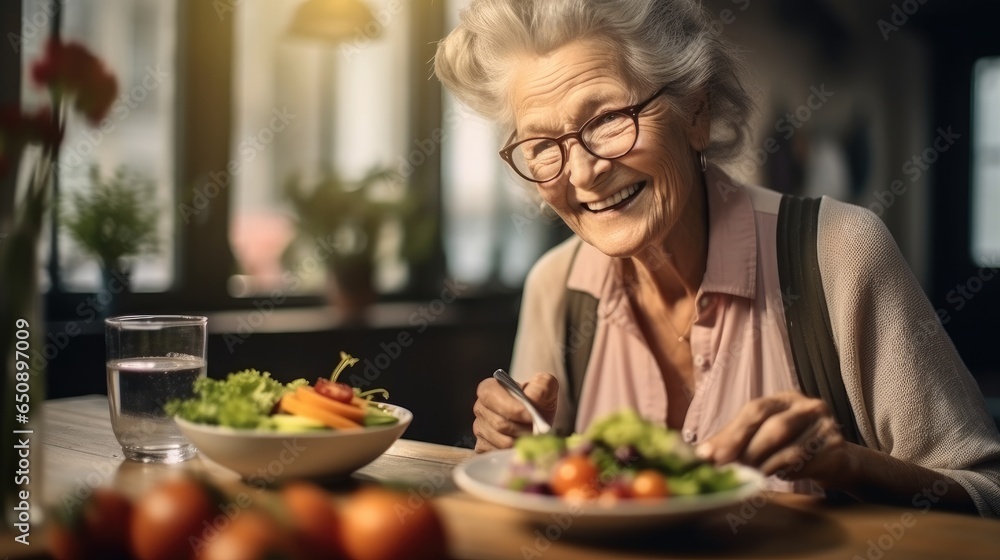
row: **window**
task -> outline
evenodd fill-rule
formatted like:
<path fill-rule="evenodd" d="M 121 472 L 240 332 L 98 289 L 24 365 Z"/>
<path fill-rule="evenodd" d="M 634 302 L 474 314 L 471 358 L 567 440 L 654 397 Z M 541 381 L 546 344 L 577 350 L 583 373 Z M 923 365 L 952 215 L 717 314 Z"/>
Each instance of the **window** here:
<path fill-rule="evenodd" d="M 31 63 L 41 57 L 55 5 L 61 6 L 63 39 L 83 43 L 107 64 L 119 81 L 120 93 L 105 122 L 95 128 L 73 115 L 62 148 L 59 176 L 60 198 L 89 187 L 88 172 L 95 163 L 106 177 L 123 165 L 156 183 L 160 251 L 138 258 L 132 270 L 132 291 L 146 293 L 130 300 L 135 310 L 234 308 L 247 305 L 247 299 L 279 288 L 295 304 L 312 304 L 325 287 L 325 269 L 307 268 L 304 254 L 291 248 L 298 229 L 284 187 L 295 176 L 305 185 L 316 184 L 326 167 L 348 182 L 357 180 L 373 169 L 384 169 L 394 178 L 375 195 L 389 201 L 417 189 L 425 199 L 423 209 L 441 235 L 433 240 L 433 257 L 421 265 L 419 278 L 397 250 L 413 233 L 400 222 L 388 222 L 379 233 L 376 285 L 380 292 L 405 297 L 427 295 L 404 288 L 431 290 L 441 276 L 488 289 L 516 290 L 540 253 L 566 235 L 559 221 L 540 212 L 530 187 L 515 179 L 495 154 L 505 135 L 445 94 L 438 108 L 439 88 L 422 50 L 457 22 L 457 13 L 469 0 L 449 0 L 443 4 L 382 0 L 356 0 L 371 11 L 370 21 L 352 27 L 336 41 L 304 40 L 291 31 L 295 15 L 309 0 L 243 0 L 223 4 L 231 9 L 222 12 L 197 0 L 23 0 L 22 95 L 26 108 L 48 103 L 47 94 L 30 83 Z M 77 302 L 102 288 L 99 263 L 83 254 L 68 235 L 57 238 L 59 282 L 65 293 L 56 293 L 60 315 L 71 316 Z M 214 170 L 228 169 L 227 162 L 240 164 L 227 190 L 228 214 L 208 211 L 188 224 L 184 210 Z M 197 51 L 224 39 L 234 47 L 202 58 Z M 225 93 L 219 68 L 231 68 L 232 94 Z M 231 114 L 218 128 L 204 119 Z M 220 78 L 198 92 L 206 74 Z M 214 131 L 229 139 L 227 148 Z M 289 272 L 299 279 L 290 285 Z"/>
<path fill-rule="evenodd" d="M 511 131 L 500 131 L 492 124 L 475 115 L 446 92 L 444 105 L 443 180 L 444 244 L 448 258 L 449 274 L 461 281 L 476 284 L 497 284 L 504 287 L 520 287 L 530 267 L 547 248 L 566 235 L 561 223 L 549 213 L 543 214 L 533 193 L 535 188 L 514 177 L 496 153 Z M 449 0 L 447 30 L 453 29 L 458 24 L 458 13 L 470 0 Z"/>
<path fill-rule="evenodd" d="M 60 209 L 66 211 L 67 194 L 90 188 L 89 171 L 94 164 L 107 177 L 122 165 L 156 184 L 157 205 L 162 208 L 173 208 L 173 120 L 175 69 L 176 1 L 150 0 L 79 0 L 62 4 L 62 35 L 64 40 L 80 42 L 105 62 L 119 81 L 119 94 L 106 118 L 95 128 L 74 113 L 69 117 L 59 159 Z M 30 78 L 31 64 L 42 56 L 53 12 L 52 0 L 25 0 L 22 33 L 22 95 L 25 107 L 38 107 L 50 104 L 47 92 L 36 87 Z M 139 258 L 132 270 L 132 291 L 164 291 L 173 281 L 174 212 L 163 212 L 158 223 L 159 252 Z M 93 292 L 101 285 L 100 265 L 91 257 L 84 255 L 68 235 L 61 233 L 58 240 L 61 283 L 64 290 Z M 47 260 L 52 253 L 46 252 L 42 257 Z"/>
<path fill-rule="evenodd" d="M 287 182 L 297 177 L 305 191 L 322 178 L 325 168 L 344 181 L 357 181 L 375 168 L 393 171 L 402 179 L 397 187 L 406 188 L 404 172 L 408 117 L 409 74 L 405 65 L 409 41 L 410 1 L 367 0 L 373 19 L 348 26 L 345 36 L 327 40 L 297 36 L 292 26 L 297 11 L 304 5 L 302 0 L 249 0 L 240 4 L 235 16 L 234 89 L 235 122 L 232 140 L 232 159 L 243 164 L 235 178 L 230 223 L 230 242 L 241 269 L 230 284 L 230 294 L 246 297 L 276 289 L 299 294 L 319 292 L 325 277 L 323 267 L 311 266 L 309 246 L 297 253 L 291 245 L 296 233 L 295 217 L 283 191 Z M 382 292 L 397 290 L 406 282 L 406 265 L 389 255 L 378 262 L 376 282 Z"/>
<path fill-rule="evenodd" d="M 971 249 L 973 261 L 980 267 L 1000 267 L 1000 231 L 997 227 L 997 218 L 1000 214 L 1000 56 L 979 59 L 974 67 L 973 88 L 973 101 L 972 192 Z"/>

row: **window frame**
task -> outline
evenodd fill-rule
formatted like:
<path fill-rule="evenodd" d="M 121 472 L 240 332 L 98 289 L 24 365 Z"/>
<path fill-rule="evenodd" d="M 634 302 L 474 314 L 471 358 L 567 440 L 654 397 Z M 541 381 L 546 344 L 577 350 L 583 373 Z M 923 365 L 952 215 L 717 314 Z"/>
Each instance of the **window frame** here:
<path fill-rule="evenodd" d="M 229 242 L 230 194 L 227 188 L 220 188 L 200 210 L 198 218 L 185 223 L 177 209 L 183 203 L 191 204 L 194 194 L 204 189 L 210 172 L 226 169 L 231 156 L 233 113 L 234 18 L 232 12 L 217 11 L 214 3 L 197 0 L 178 0 L 177 12 L 176 93 L 173 138 L 174 207 L 169 210 L 175 220 L 174 283 L 163 292 L 131 292 L 118 299 L 114 313 L 186 313 L 252 309 L 263 298 L 286 307 L 317 307 L 325 304 L 322 295 L 288 295 L 273 293 L 247 298 L 230 296 L 227 285 L 237 263 Z M 427 61 L 433 58 L 436 42 L 444 31 L 445 10 L 442 3 L 431 3 L 414 10 L 409 22 L 413 48 L 408 50 L 407 69 L 412 94 L 408 109 L 407 138 L 433 138 L 442 128 L 442 93 L 439 81 L 427 79 Z M 384 297 L 391 301 L 422 299 L 440 292 L 440 280 L 447 270 L 441 235 L 441 164 L 439 152 L 413 171 L 410 186 L 421 185 L 424 209 L 438 216 L 432 253 L 424 262 L 411 266 L 410 281 L 404 290 Z M 77 320 L 101 303 L 98 292 L 69 292 L 57 287 L 45 293 L 47 316 L 50 320 Z M 5 48 L 0 58 L 6 79 L 0 89 L 0 102 L 20 104 L 22 53 Z M 21 34 L 22 2 L 5 3 L 0 10 L 5 31 Z M 4 204 L 0 217 L 0 228 L 14 216 L 13 204 Z M 13 199 L 12 177 L 4 177 L 3 197 Z"/>

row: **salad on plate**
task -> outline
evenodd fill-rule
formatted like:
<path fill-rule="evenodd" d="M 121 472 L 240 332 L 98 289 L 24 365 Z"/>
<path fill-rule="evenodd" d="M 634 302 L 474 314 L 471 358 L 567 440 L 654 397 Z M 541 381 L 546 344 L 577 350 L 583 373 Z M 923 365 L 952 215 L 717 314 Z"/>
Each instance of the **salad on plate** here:
<path fill-rule="evenodd" d="M 613 502 L 624 499 L 660 499 L 679 496 L 695 496 L 720 492 L 736 488 L 744 484 L 733 467 L 717 467 L 701 461 L 695 456 L 693 447 L 683 441 L 678 433 L 644 420 L 633 410 L 627 409 L 596 421 L 584 433 L 563 437 L 548 434 L 522 436 L 516 440 L 504 481 L 506 489 L 525 493 L 560 497 L 571 502 Z"/>

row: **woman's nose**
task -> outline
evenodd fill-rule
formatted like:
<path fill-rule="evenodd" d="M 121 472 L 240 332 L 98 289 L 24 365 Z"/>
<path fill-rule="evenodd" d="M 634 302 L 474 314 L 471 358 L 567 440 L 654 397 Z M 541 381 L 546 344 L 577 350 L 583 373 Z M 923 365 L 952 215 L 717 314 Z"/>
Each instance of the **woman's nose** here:
<path fill-rule="evenodd" d="M 603 173 L 610 169 L 611 161 L 595 156 L 586 150 L 575 138 L 567 142 L 567 159 L 566 166 L 569 181 L 574 185 L 581 188 L 590 188 Z"/>

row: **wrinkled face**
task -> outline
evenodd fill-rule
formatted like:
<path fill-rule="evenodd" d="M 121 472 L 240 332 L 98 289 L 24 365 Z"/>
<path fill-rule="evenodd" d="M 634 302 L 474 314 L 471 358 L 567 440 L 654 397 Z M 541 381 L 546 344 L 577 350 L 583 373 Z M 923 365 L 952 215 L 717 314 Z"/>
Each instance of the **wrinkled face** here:
<path fill-rule="evenodd" d="M 662 95 L 649 104 L 639 116 L 638 137 L 632 150 L 618 159 L 608 160 L 591 155 L 574 139 L 566 140 L 567 160 L 561 174 L 554 179 L 537 185 L 539 193 L 577 235 L 609 256 L 629 257 L 654 244 L 661 244 L 678 219 L 694 189 L 701 188 L 701 173 L 697 166 L 695 154 L 707 144 L 707 127 L 703 120 L 686 124 L 674 111 Z M 631 97 L 619 72 L 614 54 L 606 45 L 592 41 L 576 41 L 543 56 L 522 56 L 515 62 L 510 91 L 516 123 L 516 139 L 542 136 L 555 138 L 576 130 L 596 115 L 631 105 L 650 96 L 653 92 L 638 92 L 638 99 Z"/>

